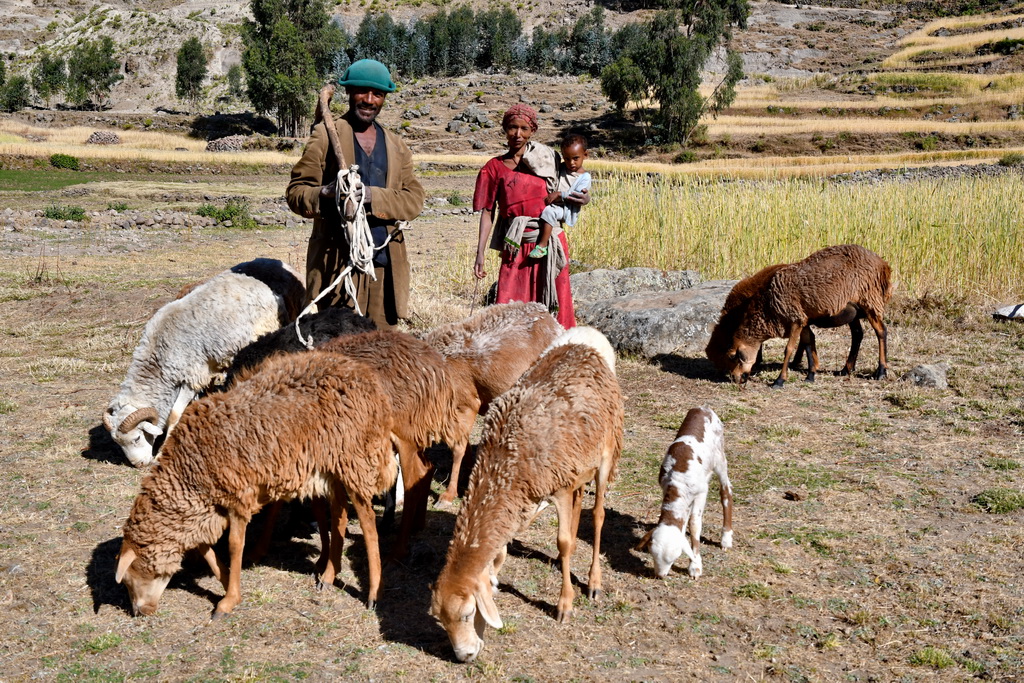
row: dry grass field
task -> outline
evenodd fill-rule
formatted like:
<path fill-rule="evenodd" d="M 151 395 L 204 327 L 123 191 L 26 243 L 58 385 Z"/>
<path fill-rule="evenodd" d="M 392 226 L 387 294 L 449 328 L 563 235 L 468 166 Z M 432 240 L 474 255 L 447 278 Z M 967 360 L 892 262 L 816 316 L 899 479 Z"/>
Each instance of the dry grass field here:
<path fill-rule="evenodd" d="M 618 374 L 626 402 L 625 448 L 609 500 L 602 544 L 605 593 L 597 603 L 583 598 L 592 538 L 588 494 L 573 568 L 578 596 L 572 621 L 559 625 L 553 618 L 559 588 L 554 513 L 549 511 L 512 543 L 496 599 L 505 627 L 488 631 L 482 657 L 470 666 L 455 662 L 445 633 L 427 613 L 431 584 L 442 567 L 457 510 L 432 510 L 407 562 L 386 565 L 377 610 L 364 608 L 367 565 L 360 527 L 351 524 L 337 585 L 317 591 L 312 574 L 319 541 L 303 506 L 291 506 L 267 557 L 243 569 L 243 602 L 228 619 L 209 621 L 223 588 L 194 557 L 172 581 L 154 617 L 135 618 L 113 572 L 123 524 L 145 473 L 130 467 L 99 419 L 120 384 L 146 320 L 184 284 L 261 255 L 303 268 L 308 227 L 111 229 L 90 222 L 10 219 L 12 212 L 72 204 L 87 211 L 193 211 L 202 203 L 244 198 L 258 210 L 281 205 L 292 152 L 206 153 L 204 141 L 121 125 L 121 146 L 85 145 L 96 124 L 56 125 L 0 120 L 0 509 L 0 681 L 91 681 L 483 680 L 488 681 L 1018 681 L 1024 679 L 1024 324 L 992 321 L 991 310 L 1024 297 L 1019 171 L 998 177 L 839 185 L 821 178 L 844 171 L 1020 161 L 1024 129 L 1009 109 L 1024 104 L 1021 55 L 979 54 L 979 45 L 1021 37 L 1018 16 L 959 18 L 919 26 L 883 51 L 856 43 L 893 30 L 868 11 L 845 36 L 838 21 L 805 18 L 825 10 L 757 3 L 772 12 L 789 50 L 818 50 L 838 66 L 833 73 L 751 78 L 735 103 L 696 143 L 696 163 L 670 164 L 680 150 L 646 147 L 627 163 L 633 140 L 615 128 L 595 133 L 595 201 L 570 236 L 577 258 L 596 267 L 694 268 L 708 277 L 735 278 L 837 241 L 861 242 L 892 262 L 899 287 L 888 312 L 890 377 L 877 383 L 866 378 L 876 364 L 874 335 L 866 334 L 858 373 L 849 379 L 822 373 L 812 385 L 794 377 L 781 391 L 768 389 L 781 362 L 781 340 L 767 344 L 768 370 L 743 388 L 722 382 L 703 357 L 619 358 Z M 433 211 L 414 223 L 408 237 L 414 269 L 412 333 L 467 316 L 489 286 L 470 277 L 477 216 L 446 210 L 465 204 L 483 157 L 469 154 L 470 140 L 446 134 L 441 116 L 433 123 L 418 119 L 408 132 Z M 721 508 L 713 491 L 704 517 L 704 576 L 695 582 L 678 566 L 665 581 L 654 578 L 648 557 L 631 549 L 659 515 L 659 463 L 688 408 L 706 404 L 723 418 L 735 496 L 735 548 L 720 549 Z M 439 112 L 459 90 L 482 89 L 487 109 L 498 111 L 520 97 L 497 76 L 473 76 L 481 85 L 416 86 Z M 817 338 L 825 370 L 839 369 L 848 350 L 849 332 L 822 330 Z M 949 388 L 926 390 L 899 379 L 917 364 L 947 364 Z M 595 83 L 548 79 L 551 102 L 587 103 L 595 97 Z M 543 135 L 554 141 L 559 126 L 609 120 L 585 107 L 545 115 Z M 54 152 L 76 155 L 91 183 L 48 168 Z M 439 446 L 435 494 L 446 484 L 451 454 Z M 397 129 L 403 105 L 397 95 L 381 117 Z M 493 128 L 478 134 L 492 153 L 502 142 Z M 830 57 L 828 40 L 850 49 Z"/>
<path fill-rule="evenodd" d="M 385 567 L 383 596 L 375 613 L 364 609 L 366 562 L 358 525 L 352 524 L 339 584 L 318 592 L 311 574 L 319 543 L 301 507 L 278 527 L 271 553 L 242 573 L 243 603 L 230 618 L 213 623 L 208 618 L 223 590 L 198 561 L 189 561 L 167 589 L 156 617 L 131 618 L 124 589 L 112 580 L 121 529 L 144 472 L 130 468 L 102 427 L 99 417 L 120 382 L 146 319 L 183 284 L 259 255 L 303 265 L 306 229 L 98 230 L 87 223 L 78 228 L 24 226 L 0 240 L 0 387 L 0 606 L 0 677 L 4 680 L 447 680 L 586 681 L 681 680 L 885 681 L 1018 680 L 1024 668 L 1024 569 L 1020 471 L 1024 461 L 1024 325 L 992 322 L 986 297 L 952 296 L 940 289 L 923 296 L 900 295 L 889 310 L 891 377 L 879 383 L 865 378 L 874 365 L 875 343 L 868 334 L 854 379 L 822 374 L 814 385 L 795 379 L 779 392 L 770 390 L 782 343 L 768 344 L 769 371 L 744 388 L 720 382 L 703 358 L 668 357 L 655 364 L 621 357 L 618 373 L 627 401 L 625 450 L 610 498 L 603 542 L 606 593 L 598 603 L 578 597 L 572 622 L 558 625 L 552 617 L 560 580 L 556 563 L 554 515 L 548 511 L 512 545 L 497 601 L 506 627 L 488 632 L 483 656 L 472 666 L 455 663 L 445 633 L 428 615 L 429 585 L 442 567 L 454 513 L 432 510 L 408 562 Z M 657 517 L 659 460 L 688 408 L 708 404 L 723 417 L 736 499 L 736 547 L 720 549 L 720 506 L 712 493 L 705 518 L 704 577 L 694 582 L 678 567 L 665 582 L 653 578 L 648 558 L 630 549 Z M 475 291 L 468 277 L 476 217 L 444 214 L 419 220 L 409 235 L 414 268 L 414 331 L 468 314 Z M 94 209 L 116 200 L 161 209 L 159 197 L 178 193 L 279 197 L 286 178 L 195 176 L 147 194 L 145 178 L 109 182 L 68 199 L 58 191 L 0 192 L 2 207 L 42 208 L 57 198 Z M 897 379 L 918 363 L 949 363 L 949 389 L 919 389 Z M 472 174 L 423 173 L 430 198 L 471 194 Z M 848 333 L 823 331 L 819 336 L 823 363 L 832 370 L 846 357 Z M 573 570 L 585 582 L 591 541 L 587 499 Z M 448 453 L 439 448 L 438 493 L 446 475 Z"/>

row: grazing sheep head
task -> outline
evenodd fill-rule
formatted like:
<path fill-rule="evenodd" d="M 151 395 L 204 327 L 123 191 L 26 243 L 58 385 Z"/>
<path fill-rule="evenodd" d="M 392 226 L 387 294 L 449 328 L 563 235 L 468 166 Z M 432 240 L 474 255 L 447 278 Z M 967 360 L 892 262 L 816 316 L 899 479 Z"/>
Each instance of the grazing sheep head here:
<path fill-rule="evenodd" d="M 123 541 L 121 550 L 118 557 L 115 579 L 126 586 L 131 601 L 133 615 L 151 616 L 156 612 L 159 599 L 172 577 L 172 573 L 162 574 L 154 570 L 151 563 L 145 561 L 140 555 L 144 552 L 135 548 L 127 541 Z"/>
<path fill-rule="evenodd" d="M 659 524 L 652 533 L 650 541 L 650 551 L 654 564 L 656 576 L 663 578 L 667 576 L 674 563 L 683 553 L 684 545 L 688 542 L 682 529 L 674 524 Z"/>
<path fill-rule="evenodd" d="M 722 351 L 723 346 L 715 344 L 713 338 L 704 351 L 707 356 L 719 371 L 723 371 L 733 382 L 742 383 L 746 382 L 756 361 L 759 343 L 750 343 L 733 339 L 727 350 Z"/>
<path fill-rule="evenodd" d="M 114 440 L 123 450 L 129 461 L 137 467 L 149 464 L 154 460 L 154 445 L 156 440 L 164 431 L 155 425 L 159 419 L 158 413 L 154 407 L 135 409 L 130 406 L 123 406 L 116 411 L 112 405 L 103 415 L 103 422 Z M 119 423 L 115 422 L 117 414 L 124 415 L 128 413 Z"/>
<path fill-rule="evenodd" d="M 445 590 L 445 586 L 434 586 L 430 614 L 436 618 L 447 632 L 457 658 L 461 662 L 471 663 L 476 659 L 483 647 L 484 642 L 482 637 L 487 624 L 497 629 L 501 629 L 503 625 L 492 595 L 492 585 L 487 570 L 479 578 L 472 590 L 459 590 L 453 586 L 451 590 Z"/>

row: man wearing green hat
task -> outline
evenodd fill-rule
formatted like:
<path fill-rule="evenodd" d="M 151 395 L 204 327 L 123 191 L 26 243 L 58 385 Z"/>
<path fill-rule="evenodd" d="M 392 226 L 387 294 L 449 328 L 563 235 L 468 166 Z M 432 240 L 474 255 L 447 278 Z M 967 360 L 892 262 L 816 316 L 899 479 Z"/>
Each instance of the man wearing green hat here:
<path fill-rule="evenodd" d="M 345 165 L 359 165 L 359 174 L 367 190 L 364 205 L 375 244 L 381 246 L 397 221 L 408 221 L 418 217 L 423 208 L 424 190 L 413 174 L 412 154 L 404 141 L 375 122 L 388 93 L 397 89 L 386 66 L 376 60 L 364 59 L 352 64 L 338 81 L 348 94 L 348 111 L 334 120 Z M 301 158 L 293 167 L 285 195 L 292 212 L 315 220 L 307 251 L 307 304 L 332 282 L 347 264 L 349 249 L 335 198 L 338 167 L 336 155 L 330 148 L 326 126 L 333 118 L 325 111 L 325 120 L 315 125 Z M 375 280 L 359 272 L 353 275 L 359 309 L 382 329 L 392 328 L 400 319 L 408 317 L 410 270 L 403 235 L 400 231 L 374 258 Z M 317 305 L 321 308 L 338 305 L 353 305 L 340 284 Z"/>

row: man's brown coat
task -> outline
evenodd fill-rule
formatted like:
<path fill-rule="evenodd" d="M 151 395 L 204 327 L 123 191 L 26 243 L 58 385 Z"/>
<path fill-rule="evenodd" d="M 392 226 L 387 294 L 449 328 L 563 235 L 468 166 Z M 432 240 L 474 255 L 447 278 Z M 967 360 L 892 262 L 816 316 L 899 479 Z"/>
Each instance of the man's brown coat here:
<path fill-rule="evenodd" d="M 286 193 L 287 202 L 293 212 L 315 220 L 307 251 L 307 304 L 329 285 L 345 265 L 347 257 L 347 245 L 339 220 L 323 218 L 320 212 L 320 187 L 336 179 L 338 168 L 334 151 L 330 148 L 325 124 L 323 120 L 314 127 L 300 161 L 293 167 Z M 377 281 L 358 273 L 354 278 L 360 310 L 382 327 L 388 327 L 398 319 L 408 317 L 410 268 L 403 237 L 400 233 L 387 247 L 390 261 L 390 279 L 382 267 L 376 268 Z M 412 220 L 419 216 L 424 202 L 424 190 L 414 175 L 412 156 L 405 142 L 385 128 L 384 137 L 387 150 L 388 168 L 385 187 L 369 187 L 371 215 L 387 220 Z M 355 159 L 353 130 L 345 118 L 335 118 L 345 164 Z M 341 298 L 343 290 L 339 286 L 334 293 L 321 300 L 319 307 L 336 305 Z"/>

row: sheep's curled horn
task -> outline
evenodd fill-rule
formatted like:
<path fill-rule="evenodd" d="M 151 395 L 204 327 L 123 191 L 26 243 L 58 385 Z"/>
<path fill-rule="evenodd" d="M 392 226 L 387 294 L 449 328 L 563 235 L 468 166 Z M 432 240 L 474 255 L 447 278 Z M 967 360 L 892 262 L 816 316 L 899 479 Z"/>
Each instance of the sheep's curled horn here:
<path fill-rule="evenodd" d="M 155 423 L 159 420 L 159 415 L 156 409 L 152 407 L 146 407 L 137 410 L 125 418 L 118 429 L 122 433 L 126 433 L 135 428 L 141 421 L 149 421 Z"/>

